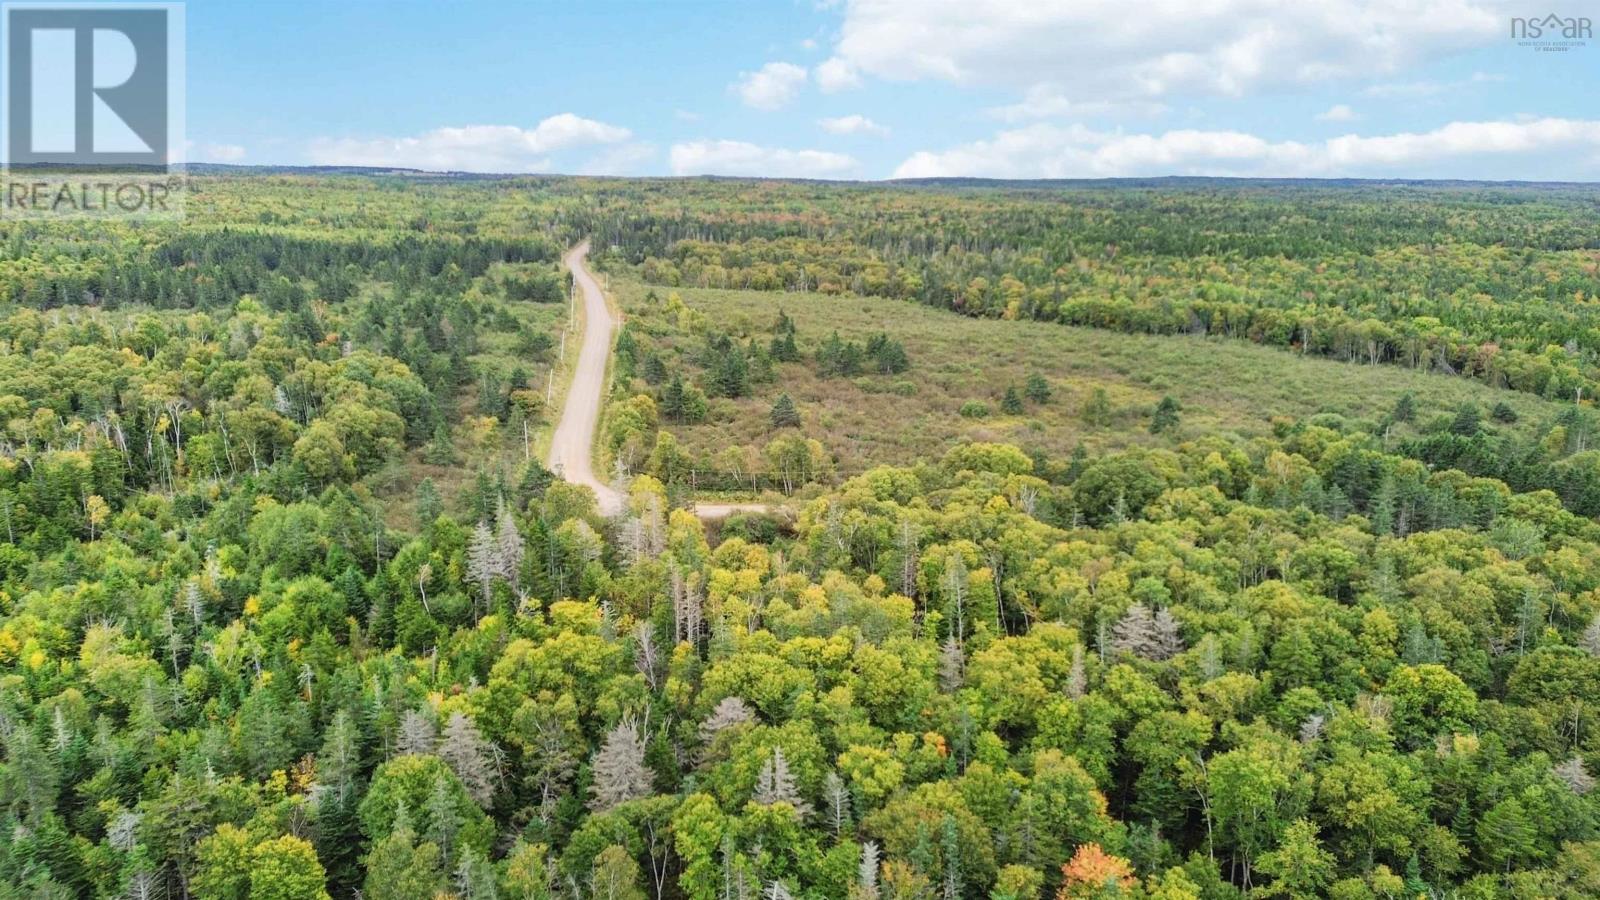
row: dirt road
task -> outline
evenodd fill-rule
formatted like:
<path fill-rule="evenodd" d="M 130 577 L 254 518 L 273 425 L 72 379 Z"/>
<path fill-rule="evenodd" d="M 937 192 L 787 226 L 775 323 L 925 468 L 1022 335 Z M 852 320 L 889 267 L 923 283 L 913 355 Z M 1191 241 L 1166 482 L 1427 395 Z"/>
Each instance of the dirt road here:
<path fill-rule="evenodd" d="M 624 508 L 624 497 L 597 477 L 593 470 L 593 445 L 607 377 L 607 366 L 617 323 L 600 289 L 583 263 L 590 245 L 586 240 L 568 252 L 564 261 L 572 273 L 583 300 L 584 331 L 579 356 L 560 419 L 552 439 L 548 466 L 567 481 L 590 487 L 595 493 L 601 513 L 608 516 L 618 513 Z"/>
<path fill-rule="evenodd" d="M 583 298 L 584 329 L 578 362 L 563 407 L 563 412 L 552 439 L 548 467 L 567 481 L 590 487 L 595 492 L 600 512 L 609 517 L 625 510 L 626 498 L 596 476 L 593 470 L 594 443 L 607 377 L 607 369 L 617 322 L 595 280 L 584 264 L 590 244 L 586 241 L 567 252 L 564 259 Z M 704 521 L 717 521 L 739 512 L 770 512 L 772 507 L 759 503 L 696 503 L 695 514 Z"/>

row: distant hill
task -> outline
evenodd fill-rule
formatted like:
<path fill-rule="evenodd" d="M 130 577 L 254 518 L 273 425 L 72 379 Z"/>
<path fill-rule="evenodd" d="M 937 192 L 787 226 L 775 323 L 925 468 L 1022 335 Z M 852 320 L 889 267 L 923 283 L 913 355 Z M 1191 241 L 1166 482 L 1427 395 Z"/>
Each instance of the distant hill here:
<path fill-rule="evenodd" d="M 601 178 L 607 180 L 668 181 L 777 182 L 943 188 L 1051 189 L 1131 188 L 1142 189 L 1269 188 L 1294 187 L 1329 188 L 1417 187 L 1426 188 L 1544 187 L 1583 188 L 1600 186 L 1597 182 L 1460 180 L 1456 179 L 1272 178 L 1209 176 L 1112 177 L 1108 178 L 1012 179 L 964 177 L 905 178 L 876 181 L 702 175 L 690 176 L 585 176 L 555 173 L 486 173 L 445 170 L 439 171 L 405 167 L 351 166 L 242 165 L 215 163 L 190 163 L 189 172 L 204 175 L 229 174 L 389 176 L 463 180 L 490 180 L 532 178 Z"/>

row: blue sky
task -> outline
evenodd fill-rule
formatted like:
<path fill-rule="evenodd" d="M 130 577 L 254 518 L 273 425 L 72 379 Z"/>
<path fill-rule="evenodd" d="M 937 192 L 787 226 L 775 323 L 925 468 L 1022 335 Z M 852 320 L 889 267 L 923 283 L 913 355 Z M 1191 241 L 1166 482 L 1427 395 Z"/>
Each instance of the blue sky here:
<path fill-rule="evenodd" d="M 233 2 L 188 2 L 188 130 L 192 159 L 243 163 L 403 165 L 454 170 L 629 174 L 725 174 L 877 179 L 900 176 L 1091 177 L 1189 174 L 1593 180 L 1600 178 L 1600 43 L 1553 52 L 1512 39 L 1512 16 L 1584 15 L 1581 4 L 1547 7 L 1499 0 L 1303 0 L 1295 3 L 1213 0 L 1203 5 L 1177 0 L 866 0 L 862 2 L 431 2 Z"/>

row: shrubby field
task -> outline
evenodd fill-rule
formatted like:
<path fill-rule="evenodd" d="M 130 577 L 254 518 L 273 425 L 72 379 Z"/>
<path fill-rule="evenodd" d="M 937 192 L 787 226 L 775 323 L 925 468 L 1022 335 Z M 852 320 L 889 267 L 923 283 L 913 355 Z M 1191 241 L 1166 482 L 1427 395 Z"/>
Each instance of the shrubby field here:
<path fill-rule="evenodd" d="M 627 341 L 640 345 L 637 362 L 621 370 L 632 379 L 623 388 L 652 395 L 660 420 L 682 445 L 702 486 L 743 485 L 753 467 L 764 485 L 762 450 L 768 442 L 789 432 L 772 424 L 770 409 L 786 393 L 800 415 L 799 431 L 822 442 L 840 474 L 858 474 L 871 466 L 936 458 L 962 440 L 1011 442 L 1039 458 L 1067 458 L 1080 444 L 1092 451 L 1168 445 L 1186 436 L 1220 434 L 1242 439 L 1268 434 L 1276 417 L 1332 416 L 1341 425 L 1388 436 L 1388 446 L 1447 425 L 1466 403 L 1481 410 L 1483 430 L 1518 442 L 1537 438 L 1556 422 L 1576 417 L 1588 428 L 1588 410 L 1431 374 L 1307 357 L 1220 339 L 1130 335 L 1080 328 L 1042 328 L 1031 322 L 975 320 L 877 298 L 840 299 L 811 293 L 782 295 L 709 289 L 666 289 L 618 279 L 615 292 L 630 316 Z M 835 333 L 862 346 L 881 333 L 906 350 L 906 369 L 888 373 L 866 361 L 854 375 L 827 371 L 814 356 Z M 717 362 L 708 346 L 724 336 L 746 350 L 746 376 L 736 397 L 716 383 Z M 663 396 L 675 376 L 708 396 L 703 415 L 666 414 Z M 778 360 L 771 351 L 780 315 L 794 325 L 796 359 Z M 1152 432 L 1158 408 L 1167 397 L 1177 404 L 1177 422 Z M 1406 396 L 1413 413 L 1397 422 L 1392 411 Z M 1019 403 L 1007 409 L 1008 391 Z"/>
<path fill-rule="evenodd" d="M 912 898 L 1583 897 L 1599 895 L 1600 469 L 1593 414 L 1594 193 L 1580 188 L 1185 183 L 1003 187 L 258 174 L 203 177 L 184 226 L 0 226 L 0 897 L 393 898 Z M 558 254 L 589 235 L 623 313 L 599 448 L 630 500 L 615 518 L 539 464 L 560 392 L 568 284 Z M 687 507 L 706 492 L 761 494 L 775 507 L 707 527 Z"/>

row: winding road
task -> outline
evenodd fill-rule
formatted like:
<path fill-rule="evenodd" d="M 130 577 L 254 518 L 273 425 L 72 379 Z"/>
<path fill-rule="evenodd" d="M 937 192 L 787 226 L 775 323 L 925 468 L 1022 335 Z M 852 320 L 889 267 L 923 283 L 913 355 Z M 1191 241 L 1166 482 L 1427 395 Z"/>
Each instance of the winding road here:
<path fill-rule="evenodd" d="M 599 286 L 585 264 L 590 242 L 585 241 L 569 250 L 563 259 L 583 297 L 583 336 L 578 359 L 563 407 L 562 414 L 552 438 L 548 460 L 549 468 L 567 481 L 589 487 L 595 494 L 600 514 L 610 517 L 624 512 L 626 497 L 598 478 L 593 470 L 594 442 L 607 380 L 607 369 L 617 322 Z M 738 512 L 768 512 L 772 507 L 758 503 L 696 503 L 695 513 L 703 521 L 719 520 Z"/>

